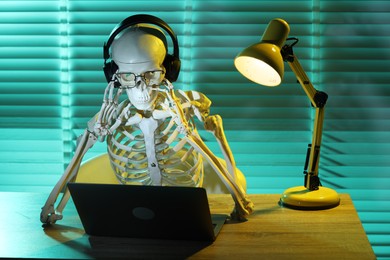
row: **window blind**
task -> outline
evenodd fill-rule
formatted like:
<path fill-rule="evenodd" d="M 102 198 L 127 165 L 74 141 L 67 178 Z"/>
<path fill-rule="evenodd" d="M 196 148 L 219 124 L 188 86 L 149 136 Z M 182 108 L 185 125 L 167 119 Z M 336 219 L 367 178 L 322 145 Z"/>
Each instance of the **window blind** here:
<path fill-rule="evenodd" d="M 33 190 L 53 183 L 58 177 L 57 172 L 61 172 L 63 168 L 63 160 L 61 98 L 61 61 L 60 54 L 61 48 L 59 40 L 60 11 L 57 1 L 0 1 L 0 8 L 1 12 L 0 19 L 0 167 L 0 186 L 6 190 Z"/>
<path fill-rule="evenodd" d="M 330 180 L 342 191 L 350 193 L 378 259 L 390 257 L 390 241 L 389 237 L 390 229 L 390 194 L 389 190 L 390 184 L 390 93 L 390 65 L 388 44 L 390 40 L 389 26 L 390 20 L 388 16 L 390 5 L 389 1 L 320 1 L 320 69 L 321 73 L 320 82 L 323 88 L 330 94 L 329 107 L 327 111 L 327 133 L 325 139 L 326 144 L 323 150 L 324 157 L 322 175 Z"/>
<path fill-rule="evenodd" d="M 175 84 L 175 88 L 196 90 L 206 94 L 213 101 L 211 113 L 223 116 L 226 134 L 239 167 L 246 175 L 249 193 L 280 193 L 286 188 L 302 184 L 307 145 L 311 140 L 313 113 L 310 103 L 286 63 L 283 83 L 277 88 L 267 88 L 248 81 L 235 70 L 232 59 L 245 47 L 259 41 L 269 21 L 277 16 L 290 23 L 290 35 L 300 39 L 294 51 L 315 87 L 329 94 L 329 99 L 325 111 L 324 129 L 319 172 L 323 185 L 351 195 L 378 259 L 390 256 L 390 120 L 390 58 L 389 1 L 308 0 L 296 1 L 177 0 L 163 1 L 104 1 L 54 0 L 50 1 L 0 1 L 0 39 L 0 190 L 50 190 L 71 158 L 75 147 L 75 140 L 86 126 L 87 121 L 99 111 L 106 85 L 103 73 L 102 45 L 115 25 L 130 15 L 144 13 L 155 15 L 166 21 L 178 35 L 182 64 L 179 80 Z M 218 146 L 212 137 L 199 126 L 200 132 L 212 150 L 220 156 Z M 87 153 L 86 159 L 106 151 L 105 144 L 99 143 Z"/>

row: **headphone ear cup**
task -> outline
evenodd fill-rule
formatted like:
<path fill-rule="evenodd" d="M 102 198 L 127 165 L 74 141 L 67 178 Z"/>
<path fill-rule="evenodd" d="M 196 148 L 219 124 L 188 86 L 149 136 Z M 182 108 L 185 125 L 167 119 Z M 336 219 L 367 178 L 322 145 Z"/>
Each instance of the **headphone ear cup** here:
<path fill-rule="evenodd" d="M 107 83 L 111 81 L 114 74 L 115 74 L 118 69 L 118 67 L 114 61 L 109 61 L 111 62 L 105 62 L 104 65 L 103 69 Z"/>
<path fill-rule="evenodd" d="M 179 59 L 174 56 L 170 54 L 167 54 L 164 60 L 163 65 L 164 66 L 166 70 L 165 77 L 167 79 L 171 82 L 175 82 L 177 79 L 179 75 L 181 64 L 181 63 L 180 59 Z"/>

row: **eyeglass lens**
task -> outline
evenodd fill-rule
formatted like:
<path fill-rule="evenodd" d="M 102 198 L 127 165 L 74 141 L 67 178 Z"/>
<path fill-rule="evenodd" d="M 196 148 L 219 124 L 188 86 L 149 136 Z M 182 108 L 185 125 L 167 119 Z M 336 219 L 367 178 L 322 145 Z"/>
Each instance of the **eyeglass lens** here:
<path fill-rule="evenodd" d="M 129 72 L 123 73 L 119 73 L 120 77 L 121 80 L 123 85 L 131 86 L 135 86 L 136 84 L 136 77 L 140 77 L 144 80 L 145 84 L 150 85 L 158 84 L 161 78 L 161 76 L 163 72 L 162 70 L 158 70 L 154 71 L 148 71 L 144 73 L 137 75 L 135 73 Z"/>

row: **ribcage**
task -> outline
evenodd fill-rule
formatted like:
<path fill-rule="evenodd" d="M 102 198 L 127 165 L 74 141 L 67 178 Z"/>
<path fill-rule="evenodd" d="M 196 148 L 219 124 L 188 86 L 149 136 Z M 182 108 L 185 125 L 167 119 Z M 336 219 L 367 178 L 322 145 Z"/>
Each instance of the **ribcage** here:
<path fill-rule="evenodd" d="M 186 141 L 183 135 L 176 130 L 176 126 L 171 118 L 158 121 L 158 126 L 154 133 L 154 150 L 160 172 L 162 179 L 162 185 L 171 186 L 201 186 L 203 181 L 203 164 L 201 155 L 194 150 Z M 107 140 L 107 147 L 111 165 L 119 181 L 124 184 L 151 185 L 152 181 L 149 172 L 149 159 L 147 155 L 145 140 L 145 135 L 138 124 L 128 126 L 120 126 L 115 131 Z"/>

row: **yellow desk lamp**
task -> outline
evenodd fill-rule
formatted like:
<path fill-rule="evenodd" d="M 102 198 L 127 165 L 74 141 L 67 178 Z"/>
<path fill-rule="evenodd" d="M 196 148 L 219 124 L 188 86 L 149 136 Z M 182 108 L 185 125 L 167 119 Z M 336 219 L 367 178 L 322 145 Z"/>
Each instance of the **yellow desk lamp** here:
<path fill-rule="evenodd" d="M 324 114 L 324 110 L 328 95 L 324 92 L 318 91 L 314 88 L 293 52 L 293 46 L 298 42 L 298 38 L 287 38 L 290 30 L 288 23 L 282 19 L 276 18 L 270 22 L 262 37 L 261 41 L 246 48 L 235 58 L 234 63 L 237 69 L 243 76 L 256 83 L 270 87 L 277 86 L 282 82 L 284 71 L 284 60 L 288 63 L 309 99 L 316 112 L 315 116 L 312 142 L 308 148 L 306 160 L 304 168 L 304 186 L 293 187 L 285 190 L 280 199 L 280 203 L 288 207 L 299 209 L 323 209 L 338 206 L 340 201 L 339 196 L 336 191 L 322 186 L 318 175 L 318 171 Z M 284 43 L 292 40 L 293 44 Z"/>

